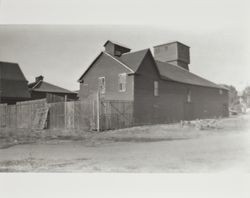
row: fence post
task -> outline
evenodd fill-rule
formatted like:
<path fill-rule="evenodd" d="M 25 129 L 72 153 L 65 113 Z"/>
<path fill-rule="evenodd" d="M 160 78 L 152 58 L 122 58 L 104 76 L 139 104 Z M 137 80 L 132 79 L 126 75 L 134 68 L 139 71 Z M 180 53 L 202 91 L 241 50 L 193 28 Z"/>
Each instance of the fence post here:
<path fill-rule="evenodd" d="M 64 126 L 65 124 L 64 128 L 67 129 L 67 105 L 65 100 L 64 103 Z"/>
<path fill-rule="evenodd" d="M 100 129 L 100 95 L 98 90 L 97 95 L 97 130 L 99 133 Z"/>

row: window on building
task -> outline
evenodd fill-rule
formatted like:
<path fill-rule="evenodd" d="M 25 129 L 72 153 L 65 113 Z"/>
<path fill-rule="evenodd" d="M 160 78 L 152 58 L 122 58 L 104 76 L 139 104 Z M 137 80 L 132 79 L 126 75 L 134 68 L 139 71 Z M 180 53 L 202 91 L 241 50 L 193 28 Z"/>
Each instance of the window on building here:
<path fill-rule="evenodd" d="M 159 48 L 155 48 L 154 52 L 157 54 L 160 53 L 160 49 Z"/>
<path fill-rule="evenodd" d="M 223 90 L 221 88 L 219 91 L 220 96 L 221 95 L 223 94 Z"/>
<path fill-rule="evenodd" d="M 159 85 L 158 81 L 154 81 L 154 96 L 159 96 Z"/>
<path fill-rule="evenodd" d="M 121 73 L 123 74 L 119 74 L 119 91 L 121 92 L 125 92 L 126 90 L 126 75 L 127 77 L 126 73 Z"/>
<path fill-rule="evenodd" d="M 105 92 L 105 77 L 100 77 L 98 78 L 99 92 L 102 94 L 106 93 Z"/>
<path fill-rule="evenodd" d="M 188 90 L 187 95 L 187 102 L 190 103 L 191 103 L 191 90 Z"/>
<path fill-rule="evenodd" d="M 118 50 L 116 50 L 115 53 L 116 56 L 121 56 L 122 54 L 122 52 Z"/>

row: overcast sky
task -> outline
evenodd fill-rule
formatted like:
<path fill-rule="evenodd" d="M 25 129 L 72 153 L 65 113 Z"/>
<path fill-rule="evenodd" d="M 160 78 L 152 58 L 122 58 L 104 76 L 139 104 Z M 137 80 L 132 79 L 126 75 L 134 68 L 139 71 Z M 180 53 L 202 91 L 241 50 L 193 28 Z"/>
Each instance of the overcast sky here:
<path fill-rule="evenodd" d="M 191 59 L 190 70 L 195 73 L 217 83 L 231 84 L 242 90 L 245 86 L 250 85 L 249 49 L 249 25 L 247 9 L 247 1 L 242 0 L 214 0 L 204 1 L 200 0 L 178 1 L 158 1 L 128 0 L 124 1 L 112 0 L 99 1 L 93 0 L 85 1 L 73 0 L 69 1 L 63 0 L 0 0 L 0 37 L 0 60 L 19 63 L 26 77 L 31 83 L 36 75 L 44 75 L 46 81 L 74 90 L 79 88 L 77 80 L 91 62 L 103 48 L 102 45 L 109 39 L 122 43 L 134 50 L 138 50 L 175 40 L 182 42 L 190 46 Z"/>

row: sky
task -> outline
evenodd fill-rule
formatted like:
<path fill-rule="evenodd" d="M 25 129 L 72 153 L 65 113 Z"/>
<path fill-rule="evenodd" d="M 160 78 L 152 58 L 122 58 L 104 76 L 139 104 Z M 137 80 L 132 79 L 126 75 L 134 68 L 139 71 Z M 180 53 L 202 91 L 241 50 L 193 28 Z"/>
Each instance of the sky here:
<path fill-rule="evenodd" d="M 91 62 L 103 49 L 103 45 L 108 39 L 123 43 L 134 51 L 147 48 L 151 48 L 155 45 L 177 40 L 189 46 L 191 58 L 190 71 L 214 82 L 232 85 L 241 91 L 250 83 L 249 36 L 248 6 L 246 0 L 213 0 L 207 1 L 199 0 L 180 1 L 156 0 L 152 1 L 134 0 L 121 1 L 117 0 L 96 1 L 96 0 L 87 1 L 73 0 L 69 1 L 63 0 L 0 0 L 0 60 L 19 63 L 28 81 L 32 82 L 36 76 L 43 75 L 47 81 L 71 90 L 79 89 L 78 79 Z"/>

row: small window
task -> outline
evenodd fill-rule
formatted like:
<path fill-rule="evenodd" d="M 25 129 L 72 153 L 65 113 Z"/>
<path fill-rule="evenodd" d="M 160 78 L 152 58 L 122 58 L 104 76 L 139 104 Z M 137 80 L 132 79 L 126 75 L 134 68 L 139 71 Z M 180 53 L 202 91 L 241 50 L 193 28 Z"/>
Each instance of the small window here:
<path fill-rule="evenodd" d="M 116 57 L 117 56 L 121 56 L 122 54 L 122 52 L 117 50 L 115 52 Z"/>
<path fill-rule="evenodd" d="M 221 88 L 219 91 L 220 96 L 221 95 L 223 95 L 223 90 Z"/>
<path fill-rule="evenodd" d="M 105 92 L 105 77 L 99 77 L 98 80 L 99 85 L 98 83 L 99 86 L 99 92 L 102 94 L 106 93 Z"/>
<path fill-rule="evenodd" d="M 188 90 L 187 95 L 187 102 L 190 103 L 191 103 L 191 90 Z"/>
<path fill-rule="evenodd" d="M 154 81 L 154 96 L 159 96 L 159 85 L 158 81 Z"/>
<path fill-rule="evenodd" d="M 154 52 L 157 54 L 160 53 L 160 49 L 159 48 L 155 48 Z"/>
<path fill-rule="evenodd" d="M 121 73 L 123 74 L 119 74 L 119 91 L 121 92 L 125 92 L 126 90 L 126 75 L 127 77 L 126 73 Z"/>

